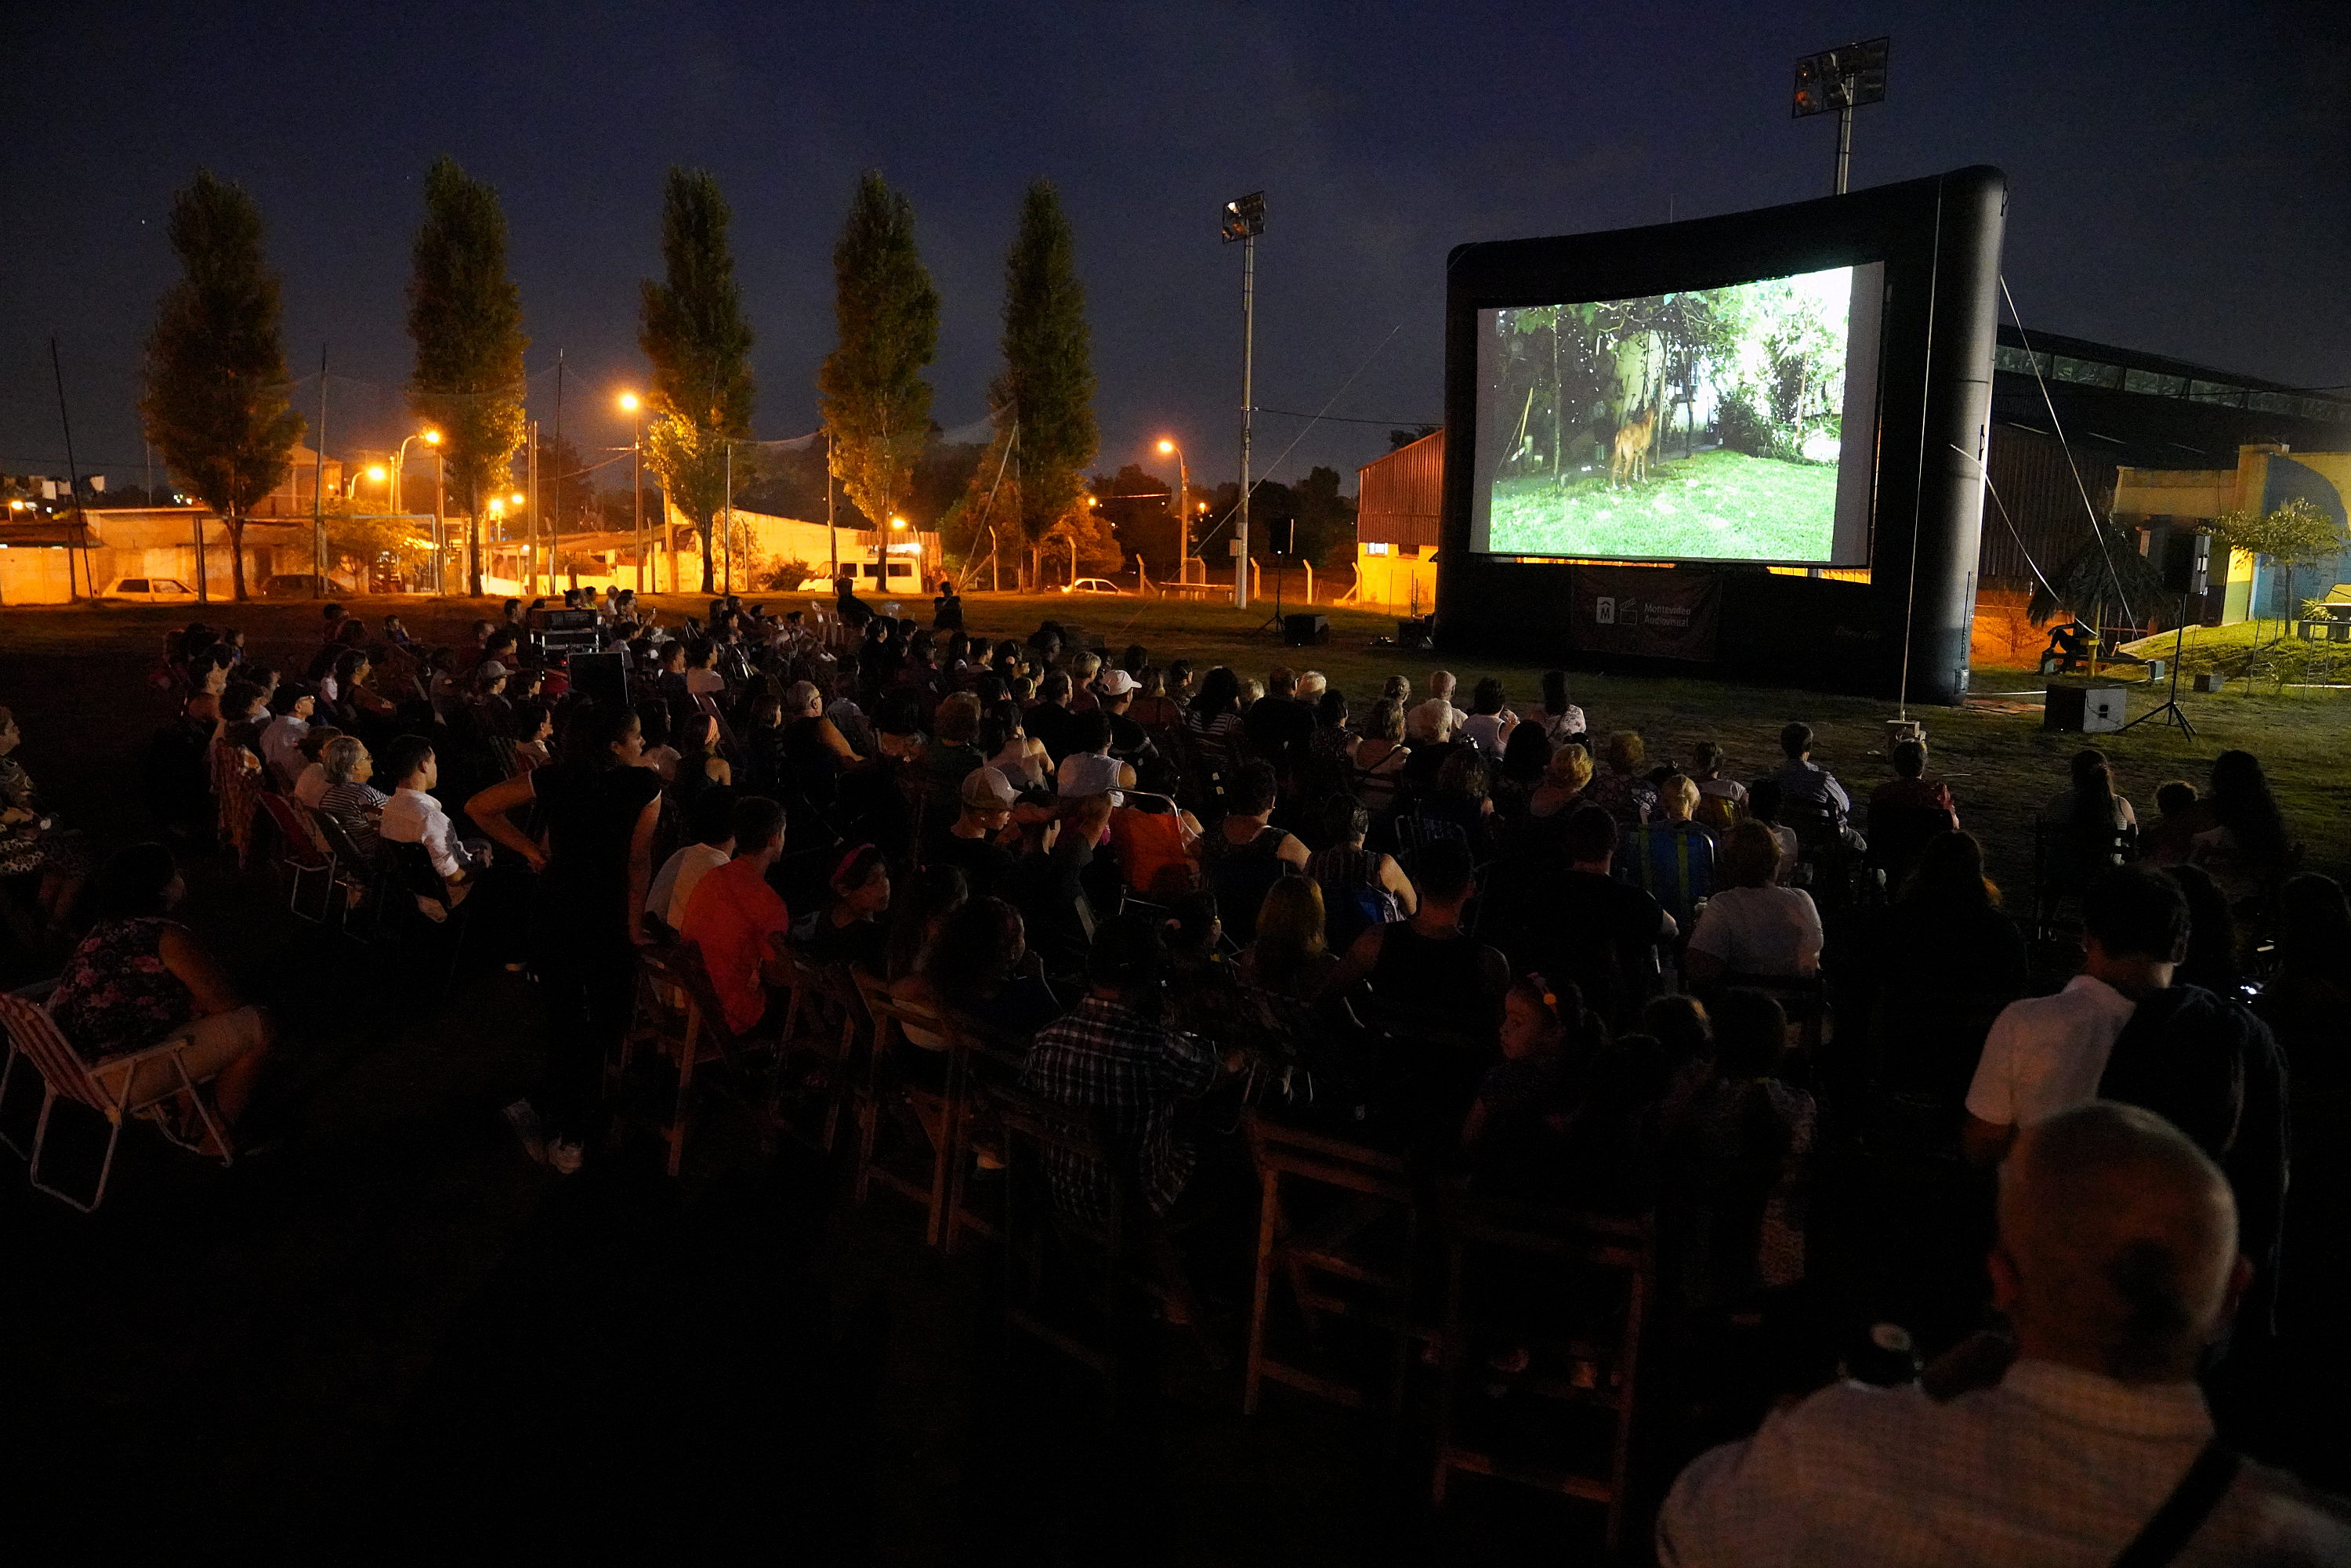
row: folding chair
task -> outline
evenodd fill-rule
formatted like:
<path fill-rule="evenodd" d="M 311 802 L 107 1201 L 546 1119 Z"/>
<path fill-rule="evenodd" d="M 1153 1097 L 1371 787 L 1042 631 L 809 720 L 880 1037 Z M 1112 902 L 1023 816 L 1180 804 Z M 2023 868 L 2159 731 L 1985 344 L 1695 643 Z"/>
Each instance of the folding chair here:
<path fill-rule="evenodd" d="M 1447 1214 L 1447 1299 L 1432 1500 L 1441 1506 L 1455 1470 L 1486 1475 L 1604 1505 L 1607 1552 L 1616 1550 L 1625 1512 L 1643 1325 L 1656 1278 L 1654 1226 L 1650 1219 L 1588 1214 L 1455 1191 Z M 1499 1262 L 1510 1277 L 1522 1277 L 1548 1263 L 1563 1287 L 1557 1319 L 1527 1337 L 1540 1371 L 1522 1385 L 1528 1396 L 1563 1406 L 1598 1410 L 1613 1416 L 1604 1465 L 1586 1463 L 1571 1439 L 1542 1451 L 1522 1426 L 1510 1443 L 1479 1440 L 1461 1407 L 1458 1386 L 1473 1334 L 1482 1326 L 1521 1334 L 1527 1325 L 1480 1320 L 1467 1291 L 1468 1262 L 1479 1253 Z"/>
<path fill-rule="evenodd" d="M 806 1063 L 803 1083 L 820 1083 L 825 1107 L 820 1132 L 813 1142 L 820 1150 L 829 1154 L 834 1146 L 842 1106 L 850 1093 L 849 1065 L 868 1011 L 846 964 L 815 964 L 798 946 L 788 944 L 784 953 L 793 968 L 793 983 L 779 1040 L 779 1055 L 767 1110 L 771 1126 L 790 1129 L 783 1112 L 783 1100 L 798 1058 Z"/>
<path fill-rule="evenodd" d="M 953 1038 L 945 1019 L 926 1009 L 912 1006 L 892 996 L 886 983 L 861 971 L 852 975 L 873 1026 L 867 1076 L 859 1108 L 859 1139 L 853 1188 L 853 1200 L 862 1205 L 875 1184 L 925 1207 L 925 1244 L 939 1245 L 945 1238 L 956 1155 L 956 1112 L 960 1076 Z M 916 1142 L 928 1146 L 930 1169 L 920 1177 L 894 1169 L 876 1155 L 881 1122 L 887 1115 L 903 1128 L 911 1121 Z M 907 1071 L 915 1051 L 936 1052 L 936 1082 L 917 1082 Z"/>
<path fill-rule="evenodd" d="M 1413 1322 L 1424 1188 L 1411 1164 L 1401 1155 L 1324 1135 L 1252 1113 L 1244 1123 L 1261 1186 L 1260 1219 L 1243 1399 L 1243 1413 L 1255 1416 L 1267 1378 L 1350 1409 L 1370 1409 L 1378 1398 L 1393 1420 L 1401 1416 L 1413 1345 L 1429 1336 Z M 1324 1317 L 1343 1317 L 1367 1323 L 1387 1338 L 1392 1347 L 1385 1394 L 1380 1396 L 1301 1363 L 1280 1359 L 1268 1349 L 1272 1281 L 1278 1272 L 1287 1278 L 1311 1350 L 1322 1351 Z"/>
<path fill-rule="evenodd" d="M 738 1034 L 726 1023 L 724 1009 L 694 943 L 683 942 L 674 947 L 640 949 L 641 961 L 658 978 L 684 997 L 683 1027 L 674 1034 L 655 1032 L 653 1043 L 672 1060 L 675 1073 L 674 1097 L 668 1121 L 657 1129 L 669 1147 L 666 1171 L 674 1177 L 682 1170 L 683 1151 L 691 1130 L 696 1071 L 702 1066 L 716 1064 L 738 1070 L 747 1058 L 774 1050 L 774 1042 Z"/>
<path fill-rule="evenodd" d="M 338 881 L 344 891 L 340 927 L 345 935 L 364 942 L 381 929 L 383 908 L 389 893 L 388 860 L 380 845 L 372 855 L 362 851 L 341 822 L 323 812 L 312 810 L 308 818 L 335 858 Z M 354 931 L 351 915 L 355 905 L 360 910 L 365 931 Z"/>
<path fill-rule="evenodd" d="M 259 799 L 276 831 L 280 843 L 280 862 L 291 874 L 289 911 L 299 917 L 324 924 L 332 907 L 334 891 L 338 883 L 335 857 L 300 804 L 275 791 L 263 791 Z M 307 876 L 320 876 L 325 883 L 317 915 L 306 915 L 301 906 L 301 891 Z"/>
<path fill-rule="evenodd" d="M 1144 1204 L 1114 1144 L 1090 1112 L 1050 1102 L 1009 1083 L 984 1082 L 979 1090 L 1004 1137 L 1003 1307 L 1006 1328 L 1028 1334 L 1103 1376 L 1113 1410 L 1129 1370 L 1133 1330 L 1144 1322 L 1144 1301 L 1155 1297 L 1180 1312 L 1211 1366 L 1220 1359 L 1202 1331 L 1202 1308 L 1174 1244 L 1173 1230 Z M 1114 1196 L 1108 1214 L 1098 1221 L 1071 1216 L 1054 1198 L 1049 1171 L 1057 1165 L 1065 1169 L 1089 1162 L 1105 1172 Z M 1073 1294 L 1089 1301 L 1096 1317 L 1093 1333 L 1058 1309 Z M 1055 1291 L 1056 1282 L 1074 1282 L 1075 1291 Z"/>
<path fill-rule="evenodd" d="M 203 1147 L 181 1138 L 163 1119 L 164 1102 L 184 1092 L 213 1148 L 225 1166 L 234 1164 L 234 1149 L 204 1088 L 213 1075 L 194 1080 L 186 1071 L 183 1054 L 190 1042 L 185 1037 L 104 1058 L 94 1071 L 64 1038 L 47 1011 L 20 996 L 0 995 L 0 1028 L 5 1028 L 11 1045 L 5 1067 L 0 1069 L 0 1106 L 4 1106 L 18 1058 L 28 1058 L 44 1084 L 44 1097 L 30 1149 L 0 1134 L 12 1151 L 27 1159 L 30 1185 L 81 1212 L 91 1213 L 102 1203 L 125 1116 L 141 1115 L 154 1122 L 168 1139 L 194 1153 Z M 41 1164 L 52 1112 L 60 1098 L 78 1103 L 103 1115 L 110 1126 L 106 1149 L 94 1192 L 87 1204 L 41 1179 Z M 142 1065 L 167 1060 L 174 1069 L 173 1081 L 162 1093 L 134 1101 L 131 1093 Z M 100 1082 L 100 1071 L 110 1079 L 120 1073 L 119 1088 Z"/>

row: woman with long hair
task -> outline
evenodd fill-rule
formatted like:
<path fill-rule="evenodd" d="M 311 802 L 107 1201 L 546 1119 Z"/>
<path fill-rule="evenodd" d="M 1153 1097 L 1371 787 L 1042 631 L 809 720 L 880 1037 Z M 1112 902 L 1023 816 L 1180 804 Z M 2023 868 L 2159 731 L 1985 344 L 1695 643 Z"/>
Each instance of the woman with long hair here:
<path fill-rule="evenodd" d="M 1326 914 L 1322 889 L 1311 876 L 1286 876 L 1276 882 L 1262 897 L 1253 938 L 1240 958 L 1240 972 L 1245 983 L 1308 1002 L 1315 1000 L 1342 960 L 1328 949 Z"/>
<path fill-rule="evenodd" d="M 1242 727 L 1239 679 L 1230 668 L 1220 665 L 1210 669 L 1200 682 L 1199 689 L 1189 703 L 1185 726 L 1196 747 L 1221 768 L 1228 771 L 1234 762 L 1233 745 Z"/>
<path fill-rule="evenodd" d="M 1585 716 L 1580 706 L 1568 700 L 1565 671 L 1553 669 L 1546 672 L 1542 678 L 1541 709 L 1538 716 L 1540 727 L 1555 745 L 1580 738 L 1586 731 Z"/>
<path fill-rule="evenodd" d="M 1961 1107 L 1987 1031 L 2002 1008 L 2025 993 L 2029 977 L 2026 944 L 2016 925 L 2001 909 L 2000 890 L 1985 874 L 1980 843 L 1966 831 L 1943 831 L 1927 841 L 1892 904 L 1867 929 L 1869 960 L 1851 975 L 1865 998 L 1879 1087 L 1889 1103 L 1905 1099 L 1932 1123 L 1918 1131 L 1946 1145 L 1957 1139 Z"/>
<path fill-rule="evenodd" d="M 2232 903 L 2241 903 L 2272 889 L 2286 870 L 2292 854 L 2283 818 L 2259 760 L 2250 752 L 2235 749 L 2223 751 L 2213 762 L 2210 790 L 2204 801 L 2216 825 L 2193 838 L 2189 860 L 2209 871 Z"/>
<path fill-rule="evenodd" d="M 1402 705 L 1393 698 L 1384 696 L 1372 706 L 1352 759 L 1353 789 L 1376 819 L 1389 816 L 1395 808 L 1404 773 L 1413 752 L 1405 743 L 1405 716 Z"/>
<path fill-rule="evenodd" d="M 527 1146 L 563 1172 L 577 1170 L 591 1132 L 603 1062 L 628 1026 L 634 996 L 638 947 L 652 940 L 642 919 L 653 877 L 653 844 L 661 810 L 660 777 L 643 765 L 640 718 L 628 706 L 588 701 L 567 715 L 559 762 L 513 776 L 473 796 L 465 808 L 476 825 L 537 873 L 529 934 L 545 1007 L 548 1065 L 540 1090 L 507 1111 Z M 535 802 L 547 831 L 545 845 L 529 837 L 514 819 Z"/>
<path fill-rule="evenodd" d="M 2137 837 L 2137 817 L 2131 803 L 2117 792 L 2106 757 L 2093 747 L 2075 753 L 2069 763 L 2070 787 L 2053 801 L 2048 818 L 2059 831 L 2059 876 L 2066 885 L 2085 888 L 2099 873 L 2130 858 Z"/>

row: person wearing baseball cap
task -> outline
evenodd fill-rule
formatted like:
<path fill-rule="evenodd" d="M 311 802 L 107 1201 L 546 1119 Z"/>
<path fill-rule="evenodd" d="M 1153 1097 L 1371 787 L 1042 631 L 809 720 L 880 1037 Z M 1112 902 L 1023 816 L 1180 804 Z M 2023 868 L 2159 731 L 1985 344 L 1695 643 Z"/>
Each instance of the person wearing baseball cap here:
<path fill-rule="evenodd" d="M 1097 684 L 1100 710 L 1109 717 L 1111 728 L 1110 754 L 1130 764 L 1143 760 L 1156 752 L 1144 727 L 1130 713 L 1141 686 L 1134 675 L 1123 668 L 1113 668 L 1104 673 Z"/>
<path fill-rule="evenodd" d="M 953 865 L 963 872 L 972 897 L 993 896 L 1009 876 L 1016 862 L 1013 852 L 999 841 L 1010 826 L 1019 794 L 999 768 L 985 765 L 969 772 L 959 788 L 960 813 L 955 821 L 931 846 L 925 863 Z"/>

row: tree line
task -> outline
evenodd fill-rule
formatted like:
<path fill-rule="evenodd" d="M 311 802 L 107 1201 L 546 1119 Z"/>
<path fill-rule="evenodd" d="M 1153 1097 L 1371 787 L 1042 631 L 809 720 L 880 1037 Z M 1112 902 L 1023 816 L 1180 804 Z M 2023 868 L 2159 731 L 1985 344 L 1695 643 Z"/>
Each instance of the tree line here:
<path fill-rule="evenodd" d="M 909 509 L 932 510 L 967 544 L 986 537 L 1036 581 L 1048 542 L 1081 527 L 1083 471 L 1098 446 L 1090 336 L 1071 227 L 1050 181 L 1037 179 L 1024 193 L 1005 268 L 1000 371 L 987 388 L 993 438 L 951 497 L 935 468 L 928 369 L 937 351 L 940 298 L 918 252 L 912 205 L 875 171 L 862 176 L 833 253 L 837 343 L 819 370 L 825 479 L 875 528 Z M 222 517 L 230 534 L 235 597 L 246 598 L 242 533 L 252 510 L 287 478 L 290 452 L 307 429 L 293 403 L 280 328 L 282 282 L 267 263 L 259 204 L 239 186 L 202 169 L 175 197 L 168 233 L 183 273 L 162 298 L 148 345 L 141 412 L 147 435 L 182 486 Z M 745 315 L 728 236 L 732 213 L 711 173 L 680 167 L 669 171 L 661 210 L 663 277 L 641 280 L 638 341 L 651 370 L 643 441 L 645 465 L 701 536 L 704 593 L 714 591 L 712 534 L 728 497 L 758 486 L 762 461 L 772 465 L 771 486 L 798 479 L 789 454 L 764 460 L 749 434 L 757 392 L 749 358 L 755 337 Z M 430 167 L 413 248 L 406 326 L 415 354 L 406 391 L 410 410 L 435 431 L 451 490 L 465 503 L 468 591 L 480 594 L 483 501 L 510 486 L 513 463 L 527 443 L 522 298 L 507 269 L 506 221 L 495 190 L 444 155 Z M 558 516 L 564 515 L 564 464 L 557 462 Z"/>

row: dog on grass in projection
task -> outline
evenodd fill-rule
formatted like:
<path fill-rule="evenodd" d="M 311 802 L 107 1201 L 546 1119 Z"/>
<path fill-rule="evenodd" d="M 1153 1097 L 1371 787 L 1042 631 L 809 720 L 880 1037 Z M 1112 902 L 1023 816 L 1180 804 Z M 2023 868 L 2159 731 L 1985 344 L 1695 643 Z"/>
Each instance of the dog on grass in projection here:
<path fill-rule="evenodd" d="M 1656 426 L 1656 409 L 1652 405 L 1619 427 L 1614 439 L 1610 473 L 1610 485 L 1636 484 L 1646 478 Z"/>

